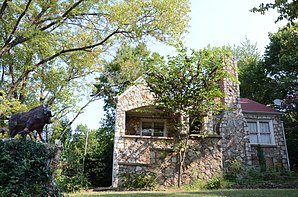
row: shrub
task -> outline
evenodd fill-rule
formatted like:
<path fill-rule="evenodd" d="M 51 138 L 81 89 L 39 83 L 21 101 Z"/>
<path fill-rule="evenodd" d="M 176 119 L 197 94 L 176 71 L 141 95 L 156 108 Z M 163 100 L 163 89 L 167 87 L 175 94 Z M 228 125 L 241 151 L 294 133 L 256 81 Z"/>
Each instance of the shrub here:
<path fill-rule="evenodd" d="M 229 162 L 228 173 L 227 171 L 224 175 L 224 179 L 228 180 L 229 181 L 236 181 L 237 177 L 242 171 L 242 166 L 241 162 L 235 159 L 233 160 L 227 161 Z"/>
<path fill-rule="evenodd" d="M 87 188 L 90 184 L 88 181 L 88 180 L 84 174 L 82 173 L 78 173 L 73 176 L 69 176 L 61 175 L 57 177 L 57 183 L 61 191 L 66 192 L 75 192 L 80 190 L 83 188 Z"/>
<path fill-rule="evenodd" d="M 127 188 L 129 189 L 134 188 L 149 189 L 153 189 L 157 186 L 156 177 L 156 173 L 152 172 L 138 172 L 134 173 L 130 172 L 125 172 L 119 174 L 122 180 L 121 185 L 123 188 Z"/>
<path fill-rule="evenodd" d="M 209 189 L 217 189 L 221 188 L 221 180 L 219 178 L 215 177 L 212 178 L 207 181 L 207 183 L 206 188 Z"/>
<path fill-rule="evenodd" d="M 6 141 L 0 141 L 0 190 L 1 196 L 60 196 L 59 192 L 53 187 L 52 178 L 52 173 L 50 160 L 54 158 L 55 153 L 54 148 L 51 148 L 44 144 L 31 141 L 27 140 L 8 140 Z"/>
<path fill-rule="evenodd" d="M 259 144 L 257 147 L 257 155 L 259 162 L 261 172 L 265 172 L 267 168 L 266 166 L 266 162 L 263 150 L 261 146 Z"/>

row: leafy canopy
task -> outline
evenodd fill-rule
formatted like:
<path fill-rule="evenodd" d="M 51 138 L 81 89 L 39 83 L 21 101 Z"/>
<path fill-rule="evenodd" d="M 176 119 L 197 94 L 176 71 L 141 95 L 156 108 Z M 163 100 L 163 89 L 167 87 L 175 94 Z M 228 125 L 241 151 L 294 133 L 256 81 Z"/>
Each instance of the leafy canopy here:
<path fill-rule="evenodd" d="M 231 51 L 225 48 L 207 48 L 199 51 L 191 50 L 189 54 L 187 48 L 179 47 L 177 56 L 168 57 L 168 61 L 157 66 L 153 66 L 150 71 L 146 74 L 145 78 L 150 91 L 154 93 L 156 105 L 163 107 L 171 114 L 179 114 L 183 113 L 186 117 L 200 117 L 205 116 L 209 112 L 214 112 L 223 109 L 223 103 L 218 99 L 224 96 L 220 89 L 220 82 L 223 78 L 228 77 L 229 73 L 224 68 L 227 66 L 231 66 L 232 60 L 231 55 L 232 55 Z"/>
<path fill-rule="evenodd" d="M 276 98 L 282 98 L 287 95 L 291 95 L 295 94 L 298 90 L 298 28 L 298 23 L 294 23 L 293 25 L 279 29 L 279 31 L 275 33 L 269 33 L 270 42 L 266 49 L 264 56 L 264 66 L 268 74 L 271 78 L 272 82 L 271 84 L 276 91 Z"/>
<path fill-rule="evenodd" d="M 94 74 L 102 72 L 102 63 L 122 42 L 131 43 L 144 42 L 150 40 L 173 44 L 178 41 L 187 30 L 190 10 L 188 0 L 165 0 L 139 1 L 135 0 L 111 1 L 79 0 L 75 1 L 53 0 L 49 1 L 35 0 L 5 0 L 0 3 L 0 76 L 1 116 L 8 116 L 17 110 L 6 106 L 14 105 L 17 101 L 28 109 L 41 103 L 40 99 L 51 105 L 56 117 L 60 118 L 73 111 L 81 113 L 76 107 L 82 97 L 91 91 L 92 84 L 88 78 Z"/>
<path fill-rule="evenodd" d="M 298 1 L 296 0 L 288 1 L 290 0 L 275 0 L 274 3 L 265 3 L 267 4 L 261 3 L 258 8 L 256 7 L 252 8 L 251 11 L 254 12 L 261 12 L 259 13 L 264 14 L 270 9 L 277 9 L 279 15 L 275 22 L 277 22 L 285 19 L 291 23 L 295 22 L 295 21 L 298 17 Z"/>

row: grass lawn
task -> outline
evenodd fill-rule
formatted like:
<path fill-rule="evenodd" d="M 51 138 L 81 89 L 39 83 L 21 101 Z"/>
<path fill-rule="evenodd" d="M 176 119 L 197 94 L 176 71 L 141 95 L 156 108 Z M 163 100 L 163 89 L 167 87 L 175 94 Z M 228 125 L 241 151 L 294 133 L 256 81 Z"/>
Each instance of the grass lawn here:
<path fill-rule="evenodd" d="M 249 190 L 248 189 L 244 190 L 217 190 L 183 191 L 171 191 L 159 192 L 155 191 L 149 192 L 132 191 L 128 192 L 83 192 L 71 194 L 67 194 L 64 196 L 71 197 L 93 197 L 97 196 L 106 197 L 180 197 L 184 196 L 184 197 L 188 196 L 209 197 L 298 197 L 298 189 L 253 189 Z"/>

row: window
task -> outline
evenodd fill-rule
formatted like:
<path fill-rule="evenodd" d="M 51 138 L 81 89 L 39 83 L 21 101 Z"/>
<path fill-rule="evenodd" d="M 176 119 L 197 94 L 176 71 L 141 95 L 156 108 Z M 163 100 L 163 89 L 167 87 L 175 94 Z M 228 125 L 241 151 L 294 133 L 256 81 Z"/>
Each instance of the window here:
<path fill-rule="evenodd" d="M 202 121 L 203 120 L 197 119 L 190 119 L 190 122 L 191 124 L 189 128 L 190 130 L 190 134 L 200 134 L 203 126 Z"/>
<path fill-rule="evenodd" d="M 273 130 L 272 121 L 260 120 L 257 121 L 248 121 L 249 134 L 250 138 L 250 143 L 255 144 L 275 144 L 274 139 L 274 134 Z"/>
<path fill-rule="evenodd" d="M 164 120 L 156 119 L 143 119 L 141 122 L 141 136 L 155 136 L 160 137 L 165 136 L 165 122 Z"/>

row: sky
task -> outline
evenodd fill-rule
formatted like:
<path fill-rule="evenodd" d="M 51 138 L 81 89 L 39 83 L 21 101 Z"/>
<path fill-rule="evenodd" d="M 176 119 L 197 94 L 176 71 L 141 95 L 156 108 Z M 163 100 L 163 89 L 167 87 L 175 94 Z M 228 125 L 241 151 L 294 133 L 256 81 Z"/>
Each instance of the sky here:
<path fill-rule="evenodd" d="M 190 0 L 191 4 L 191 18 L 189 32 L 185 37 L 184 44 L 186 47 L 198 50 L 203 48 L 209 45 L 216 46 L 230 45 L 231 46 L 238 45 L 247 38 L 249 40 L 254 44 L 256 43 L 259 50 L 263 55 L 265 46 L 269 44 L 268 32 L 277 32 L 279 27 L 285 26 L 285 22 L 278 22 L 276 25 L 275 21 L 278 15 L 277 11 L 273 10 L 263 15 L 259 13 L 253 13 L 249 11 L 251 8 L 256 7 L 262 2 L 271 2 L 273 1 L 259 0 Z M 84 113 L 80 115 L 78 119 L 74 122 L 73 127 L 74 128 L 79 124 L 86 124 L 89 129 L 98 129 L 100 126 L 100 121 L 104 116 L 104 111 L 102 110 L 103 102 L 101 101 L 97 101 L 90 104 L 86 109 Z M 174 54 L 174 49 L 171 48 L 164 45 L 155 45 L 150 46 L 150 50 L 158 52 L 165 56 Z"/>

